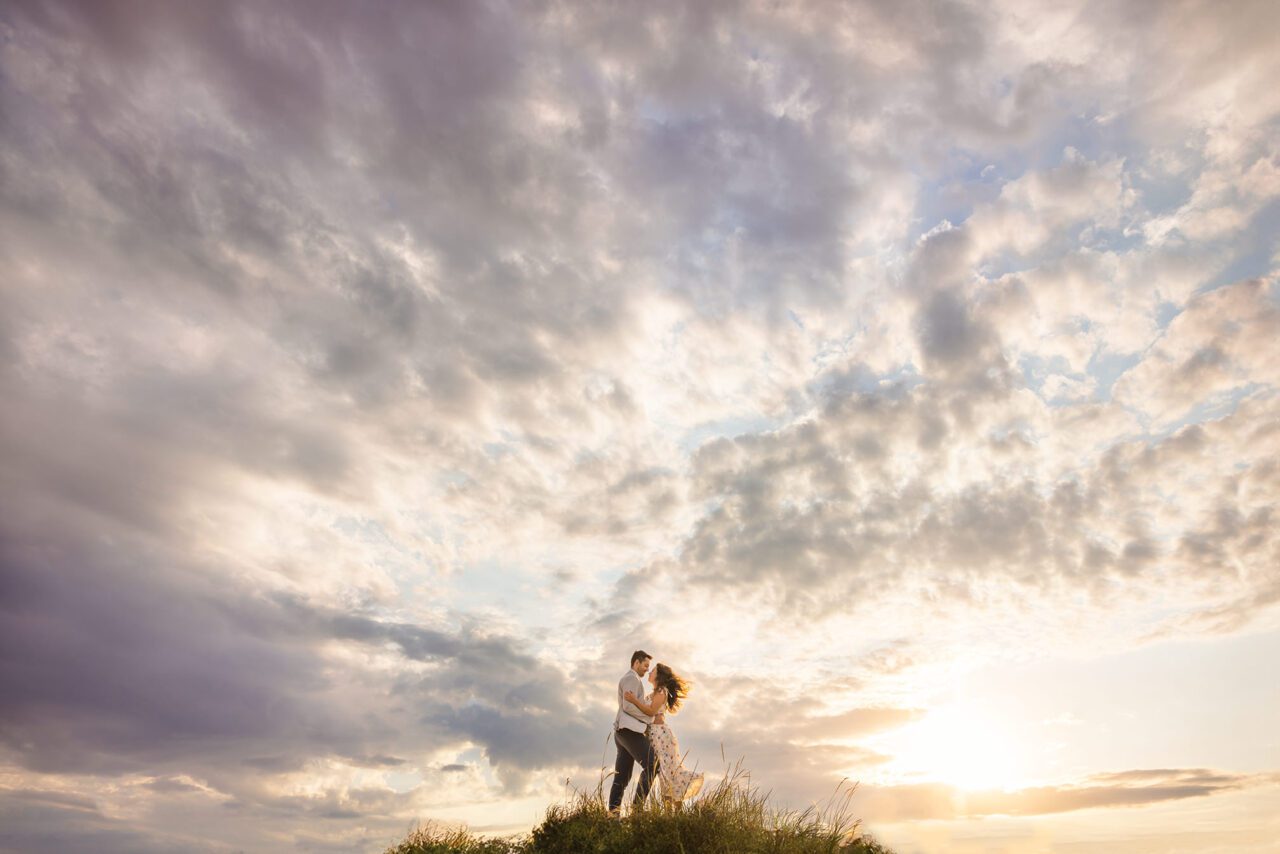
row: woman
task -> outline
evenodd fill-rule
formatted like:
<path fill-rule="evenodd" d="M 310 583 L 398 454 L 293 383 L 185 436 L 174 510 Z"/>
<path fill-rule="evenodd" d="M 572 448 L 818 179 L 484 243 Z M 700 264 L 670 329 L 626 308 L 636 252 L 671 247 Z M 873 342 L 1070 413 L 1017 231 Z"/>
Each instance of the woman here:
<path fill-rule="evenodd" d="M 651 747 L 657 757 L 664 801 L 671 806 L 695 796 L 703 786 L 704 774 L 683 767 L 678 740 L 665 721 L 665 713 L 675 714 L 688 694 L 690 685 L 664 664 L 659 663 L 649 672 L 649 680 L 655 690 L 643 701 L 628 690 L 624 698 L 655 718 L 647 731 Z"/>

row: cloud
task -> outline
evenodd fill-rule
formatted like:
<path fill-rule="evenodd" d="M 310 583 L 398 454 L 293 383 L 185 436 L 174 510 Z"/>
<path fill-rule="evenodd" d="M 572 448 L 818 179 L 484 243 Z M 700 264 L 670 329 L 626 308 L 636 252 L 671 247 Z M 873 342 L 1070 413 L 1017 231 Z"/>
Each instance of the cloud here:
<path fill-rule="evenodd" d="M 1128 495 L 1135 513 L 1154 484 L 1182 476 L 1176 466 L 1199 459 L 1208 437 L 1190 430 L 1157 442 L 1142 440 L 1112 444 L 1107 455 L 1062 470 L 1048 484 L 1020 474 L 1021 460 L 1038 458 L 1036 427 L 1027 432 L 990 418 L 1009 398 L 995 390 L 987 400 L 949 397 L 951 393 L 926 384 L 896 395 L 859 394 L 834 402 L 818 417 L 764 438 L 746 437 L 705 445 L 694 461 L 702 500 L 714 499 L 715 511 L 701 520 L 683 549 L 683 568 L 672 577 L 714 585 L 727 592 L 772 580 L 809 593 L 797 608 L 836 607 L 846 600 L 842 578 L 873 596 L 886 576 L 906 577 L 917 566 L 950 567 L 953 572 L 1004 573 L 1025 583 L 1048 583 L 1055 578 L 1084 580 L 1110 568 L 1123 573 L 1152 548 L 1117 523 L 1111 509 L 1118 494 Z M 1253 430 L 1249 409 L 1214 424 L 1215 442 Z M 997 468 L 970 474 L 953 454 L 964 448 L 982 449 Z M 940 414 L 948 438 L 934 451 L 920 447 Z M 927 478 L 924 467 L 954 472 L 954 483 Z M 1104 565 L 1091 566 L 1091 547 L 1108 556 Z M 1242 448 L 1239 461 L 1263 459 Z"/>
<path fill-rule="evenodd" d="M 204 852 L 226 850 L 216 843 L 180 834 L 160 833 L 137 827 L 134 823 L 112 818 L 103 814 L 92 801 L 48 792 L 25 790 L 0 793 L 0 815 L 4 820 L 4 831 L 0 832 L 0 841 L 12 850 L 56 850 L 68 852 L 170 852 L 176 846 Z"/>
<path fill-rule="evenodd" d="M 1044 815 L 1107 807 L 1128 807 L 1211 796 L 1240 789 L 1273 785 L 1275 781 L 1266 775 L 1227 774 L 1200 769 L 1166 769 L 1119 772 L 1096 775 L 1078 785 L 1034 787 L 1009 791 L 964 791 L 938 784 L 873 787 L 858 787 L 854 801 L 865 814 L 875 815 L 880 822 L 1004 815 Z"/>
<path fill-rule="evenodd" d="M 337 819 L 358 813 L 376 824 L 380 815 L 397 828 L 428 800 L 484 790 L 484 783 L 470 775 L 446 787 L 424 783 L 421 796 L 354 802 L 345 793 L 352 782 L 401 772 L 416 780 L 425 757 L 453 757 L 471 749 L 512 788 L 524 787 L 529 771 L 576 765 L 593 750 L 606 711 L 577 707 L 565 676 L 522 641 L 471 626 L 430 626 L 373 616 L 365 607 L 338 608 L 222 574 L 197 541 L 178 536 L 173 525 L 135 526 L 141 516 L 128 497 L 159 515 L 162 504 L 122 474 L 103 489 L 114 497 L 112 514 L 87 512 L 77 505 L 84 489 L 32 491 L 23 512 L 7 516 L 3 535 L 0 680 L 9 688 L 1 708 L 4 754 L 11 767 L 81 792 L 98 792 L 95 780 L 160 775 L 126 791 L 141 800 L 193 795 L 214 815 L 229 802 L 253 822 L 278 821 L 298 779 L 328 777 L 322 801 L 298 800 L 299 809 Z M 74 819 L 86 838 L 115 839 L 117 825 L 102 819 Z M 142 849 L 147 838 L 124 835 L 120 847 Z M 161 834 L 156 848 L 172 847 Z"/>
<path fill-rule="evenodd" d="M 836 714 L 806 718 L 796 722 L 789 728 L 791 732 L 802 737 L 819 738 L 857 737 L 902 725 L 918 717 L 920 713 L 914 710 L 883 708 L 858 708 Z"/>
<path fill-rule="evenodd" d="M 1133 204 L 1133 192 L 1124 186 L 1124 164 L 1118 159 L 1100 162 L 1088 160 L 1076 148 L 1066 147 L 1059 164 L 1051 169 L 1029 173 L 1004 185 L 997 199 L 977 209 L 967 223 L 974 234 L 974 251 L 978 258 L 986 258 L 1003 250 L 1027 257 L 1046 250 L 1051 240 L 1072 248 L 1093 243 L 1081 231 L 1085 229 L 1118 229 L 1124 226 L 1128 207 Z"/>
<path fill-rule="evenodd" d="M 0 757 L 15 783 L 5 800 L 14 847 L 51 822 L 67 831 L 47 848 L 170 849 L 189 834 L 235 847 L 378 848 L 415 816 L 482 803 L 497 812 L 592 765 L 620 664 L 635 646 L 658 649 L 703 686 L 681 726 L 689 745 L 709 757 L 725 738 L 797 798 L 851 770 L 888 764 L 864 739 L 915 717 L 940 673 L 1017 651 L 1120 648 L 1148 637 L 1238 631 L 1275 613 L 1276 374 L 1268 359 L 1275 334 L 1276 63 L 1270 5 L 1245 2 L 1227 19 L 1213 3 L 1035 9 L 933 2 L 814 5 L 672 3 L 620 6 L 389 3 L 374 17 L 344 3 L 192 5 L 53 1 L 9 5 L 1 19 L 0 256 L 7 282 L 0 294 L 0 490 Z M 1033 812 L 1129 798 L 1151 803 L 1230 783 L 1177 773 L 1043 790 L 981 807 Z M 901 813 L 941 811 L 946 791 L 900 789 Z M 358 813 L 371 830 L 338 833 Z"/>
<path fill-rule="evenodd" d="M 30 560 L 41 544 L 52 541 L 29 530 L 6 532 L 5 682 L 22 688 L 4 704 L 5 741 L 14 759 L 36 771 L 115 773 L 162 768 L 186 770 L 194 759 L 234 775 L 237 763 L 268 771 L 292 771 L 317 754 L 344 757 L 357 766 L 398 766 L 397 752 L 470 743 L 480 745 L 494 765 L 530 768 L 560 762 L 590 740 L 591 725 L 567 700 L 567 690 L 547 680 L 552 672 L 533 655 L 520 651 L 511 640 L 470 630 L 447 631 L 315 607 L 293 597 L 258 595 L 198 576 L 158 571 L 163 555 L 123 552 L 129 558 L 113 560 L 60 534 L 61 560 Z M 433 665 L 428 676 L 381 674 L 331 657 L 325 648 L 345 641 L 368 647 L 393 646 L 404 659 Z"/>
<path fill-rule="evenodd" d="M 1274 365 L 1262 356 L 1280 328 L 1280 310 L 1265 281 L 1255 279 L 1236 283 L 1196 296 L 1171 323 L 1143 361 L 1121 377 L 1114 392 L 1117 398 L 1146 412 L 1159 423 L 1169 423 L 1185 416 L 1193 406 L 1219 402 L 1234 392 L 1247 392 L 1251 388 L 1277 386 Z"/>

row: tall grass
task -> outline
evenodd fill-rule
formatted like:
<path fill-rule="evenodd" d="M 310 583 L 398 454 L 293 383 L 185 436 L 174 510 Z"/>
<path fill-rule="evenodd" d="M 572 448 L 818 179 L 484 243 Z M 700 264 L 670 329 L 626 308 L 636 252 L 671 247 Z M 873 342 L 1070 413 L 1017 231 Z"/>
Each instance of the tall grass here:
<path fill-rule="evenodd" d="M 770 809 L 768 793 L 762 793 L 738 761 L 714 788 L 682 806 L 666 806 L 653 797 L 621 818 L 608 814 L 604 796 L 604 774 L 594 792 L 574 792 L 566 802 L 551 806 L 543 823 L 527 835 L 502 839 L 480 839 L 460 830 L 420 829 L 386 854 L 836 854 L 893 854 L 872 839 L 859 834 L 860 821 L 852 819 L 848 806 L 857 786 L 842 783 L 827 804 L 796 811 Z"/>
<path fill-rule="evenodd" d="M 466 830 L 435 825 L 414 828 L 403 842 L 387 850 L 386 854 L 524 854 L 528 853 L 527 841 L 522 839 L 487 839 L 474 836 Z"/>

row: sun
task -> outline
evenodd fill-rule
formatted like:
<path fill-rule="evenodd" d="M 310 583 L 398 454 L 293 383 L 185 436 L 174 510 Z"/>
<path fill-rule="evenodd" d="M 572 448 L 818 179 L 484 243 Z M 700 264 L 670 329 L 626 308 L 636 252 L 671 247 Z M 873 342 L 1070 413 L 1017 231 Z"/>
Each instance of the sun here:
<path fill-rule="evenodd" d="M 898 777 L 945 783 L 966 790 L 1013 789 L 1022 786 L 1022 755 L 1016 736 L 1007 722 L 991 711 L 969 703 L 944 705 L 929 711 L 921 720 L 895 731 L 881 747 L 894 758 L 886 770 Z"/>

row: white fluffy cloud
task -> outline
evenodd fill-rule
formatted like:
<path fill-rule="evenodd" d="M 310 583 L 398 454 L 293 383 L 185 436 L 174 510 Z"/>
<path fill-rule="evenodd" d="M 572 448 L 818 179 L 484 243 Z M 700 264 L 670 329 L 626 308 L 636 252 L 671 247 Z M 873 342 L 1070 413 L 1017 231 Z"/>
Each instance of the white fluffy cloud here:
<path fill-rule="evenodd" d="M 892 766 L 866 738 L 921 717 L 935 679 L 1012 654 L 1124 649 L 1149 637 L 1191 638 L 1274 622 L 1278 294 L 1275 10 L 1271 3 L 1146 5 L 772 4 L 387 4 L 375 15 L 346 3 L 188 5 L 49 1 L 14 4 L 1 18 L 0 288 L 0 482 L 4 491 L 0 577 L 0 808 L 19 845 L 77 850 L 279 845 L 380 849 L 415 816 L 518 825 L 568 777 L 592 780 L 616 671 L 633 647 L 651 646 L 699 677 L 698 709 L 685 723 L 688 745 L 710 758 L 726 736 L 798 803 L 846 773 Z M 1076 780 L 974 809 L 1040 811 L 1187 797 L 1261 784 L 1252 776 L 1173 769 L 1161 780 Z M 876 790 L 882 815 L 915 815 L 949 793 L 905 785 Z"/>

